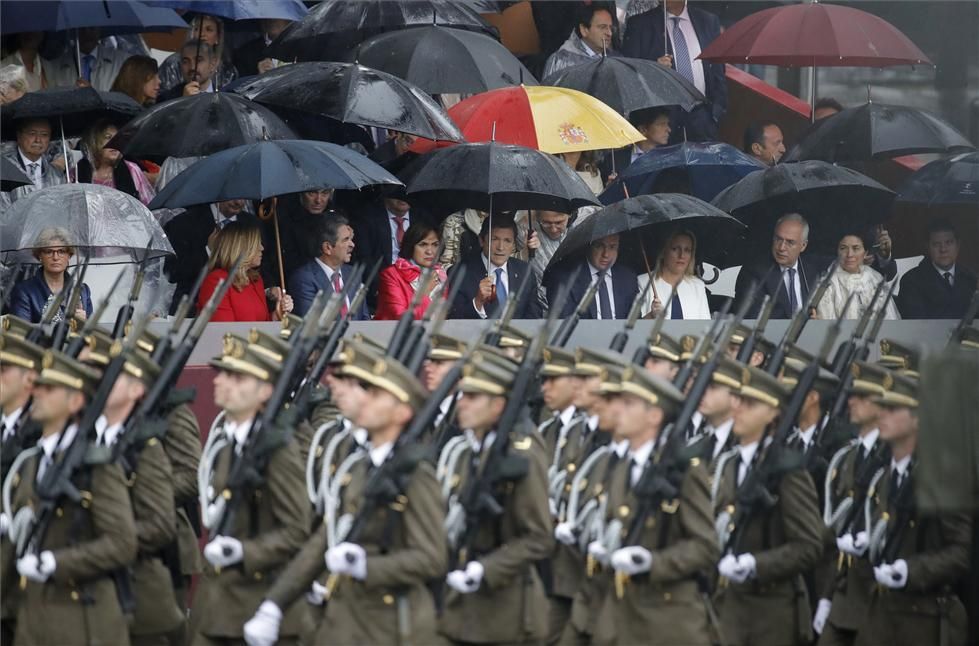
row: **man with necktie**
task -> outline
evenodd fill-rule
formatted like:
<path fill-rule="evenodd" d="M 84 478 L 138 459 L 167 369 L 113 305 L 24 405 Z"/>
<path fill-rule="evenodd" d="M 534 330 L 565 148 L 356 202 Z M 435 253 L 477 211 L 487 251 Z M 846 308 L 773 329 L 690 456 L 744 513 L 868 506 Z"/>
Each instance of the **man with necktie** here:
<path fill-rule="evenodd" d="M 305 316 L 319 290 L 327 294 L 340 293 L 345 287 L 352 268 L 350 262 L 355 245 L 354 240 L 354 232 L 347 217 L 337 214 L 333 214 L 316 221 L 311 231 L 307 230 L 306 235 L 311 238 L 319 251 L 318 256 L 300 266 L 287 278 L 289 294 L 293 295 L 296 304 L 294 313 L 300 316 Z M 353 320 L 365 320 L 370 319 L 365 302 L 353 316 Z M 341 315 L 347 314 L 350 301 L 349 295 L 341 307 Z"/>
<path fill-rule="evenodd" d="M 49 121 L 44 118 L 19 120 L 15 125 L 17 146 L 5 154 L 8 160 L 23 170 L 25 175 L 32 181 L 32 185 L 19 187 L 9 192 L 0 193 L 0 204 L 11 203 L 35 190 L 65 183 L 65 173 L 51 164 L 45 156 L 51 142 L 52 128 Z"/>
<path fill-rule="evenodd" d="M 716 140 L 718 124 L 727 110 L 727 90 L 724 65 L 699 60 L 698 56 L 721 32 L 720 22 L 717 16 L 704 10 L 688 6 L 687 0 L 666 0 L 666 21 L 662 4 L 655 9 L 632 17 L 627 22 L 622 51 L 625 56 L 653 60 L 670 67 L 697 87 L 708 100 L 688 113 L 676 108 L 673 113 L 671 142 Z"/>
<path fill-rule="evenodd" d="M 952 223 L 945 219 L 937 219 L 929 222 L 927 254 L 918 265 L 903 276 L 896 300 L 901 317 L 907 319 L 958 319 L 963 316 L 977 287 L 977 276 L 957 262 L 960 248 L 957 232 Z"/>
<path fill-rule="evenodd" d="M 578 304 L 593 283 L 599 283 L 594 301 L 590 305 L 582 318 L 607 320 L 627 318 L 630 308 L 639 291 L 636 273 L 628 267 L 617 265 L 620 238 L 618 233 L 593 241 L 588 251 L 586 259 L 580 264 L 573 265 L 563 271 L 556 271 L 551 274 L 546 285 L 549 301 L 553 302 L 565 281 L 575 280 L 561 315 L 561 319 L 571 316 Z"/>

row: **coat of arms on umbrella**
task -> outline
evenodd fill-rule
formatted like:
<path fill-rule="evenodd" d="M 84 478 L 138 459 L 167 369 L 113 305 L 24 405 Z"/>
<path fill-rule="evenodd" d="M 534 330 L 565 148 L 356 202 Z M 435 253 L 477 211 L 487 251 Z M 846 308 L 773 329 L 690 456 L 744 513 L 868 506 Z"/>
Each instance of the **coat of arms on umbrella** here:
<path fill-rule="evenodd" d="M 588 135 L 581 127 L 574 124 L 565 122 L 558 127 L 558 134 L 563 142 L 570 145 L 583 144 L 588 142 Z"/>

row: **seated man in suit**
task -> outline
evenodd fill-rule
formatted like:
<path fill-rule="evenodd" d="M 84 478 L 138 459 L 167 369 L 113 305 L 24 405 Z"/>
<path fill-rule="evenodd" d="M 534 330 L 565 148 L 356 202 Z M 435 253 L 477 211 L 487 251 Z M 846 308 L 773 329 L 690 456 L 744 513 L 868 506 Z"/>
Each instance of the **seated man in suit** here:
<path fill-rule="evenodd" d="M 595 298 L 589 306 L 583 318 L 594 319 L 625 319 L 639 291 L 636 273 L 628 267 L 616 265 L 619 245 L 619 234 L 614 234 L 592 242 L 587 254 L 587 258 L 580 264 L 573 265 L 568 270 L 551 273 L 546 287 L 549 302 L 553 303 L 557 293 L 562 285 L 571 280 L 575 281 L 561 313 L 561 318 L 570 317 L 592 283 L 601 280 Z"/>
<path fill-rule="evenodd" d="M 671 134 L 670 119 L 670 110 L 666 107 L 656 107 L 636 110 L 629 113 L 629 121 L 646 139 L 616 150 L 604 159 L 600 166 L 603 182 L 607 184 L 645 153 L 654 148 L 667 145 Z"/>
<path fill-rule="evenodd" d="M 799 213 L 791 213 L 780 217 L 775 226 L 771 250 L 772 256 L 759 262 L 747 263 L 741 268 L 737 278 L 735 292 L 735 309 L 739 306 L 741 299 L 746 298 L 750 285 L 754 282 L 758 283 L 760 289 L 755 302 L 748 310 L 747 318 L 757 318 L 764 294 L 776 299 L 771 317 L 777 319 L 789 319 L 803 307 L 811 290 L 815 289 L 821 273 L 830 264 L 824 259 L 801 255 L 808 245 L 809 224 Z"/>
<path fill-rule="evenodd" d="M 294 314 L 304 317 L 318 292 L 322 290 L 328 295 L 339 292 L 345 288 L 346 280 L 352 269 L 350 262 L 354 248 L 354 232 L 348 219 L 342 215 L 334 214 L 320 219 L 306 234 L 311 237 L 319 251 L 319 255 L 298 267 L 288 278 L 288 292 L 294 299 Z M 362 303 L 360 309 L 351 315 L 352 320 L 369 320 L 366 303 Z M 341 308 L 341 314 L 346 314 L 350 304 L 350 296 Z"/>
<path fill-rule="evenodd" d="M 963 316 L 977 288 L 977 276 L 957 263 L 960 248 L 957 233 L 952 223 L 945 219 L 936 219 L 929 223 L 928 252 L 918 266 L 908 271 L 901 280 L 897 303 L 901 317 L 905 319 L 959 319 Z"/>
<path fill-rule="evenodd" d="M 708 100 L 688 113 L 679 108 L 673 110 L 671 144 L 686 141 L 712 141 L 717 139 L 718 124 L 726 112 L 728 97 L 725 73 L 725 65 L 699 60 L 698 56 L 721 32 L 720 21 L 716 15 L 689 5 L 688 0 L 665 0 L 668 22 L 669 42 L 664 40 L 664 17 L 662 3 L 655 9 L 632 17 L 628 20 L 622 50 L 624 56 L 653 60 L 673 68 L 702 92 Z"/>
<path fill-rule="evenodd" d="M 160 92 L 157 101 L 159 103 L 183 96 L 190 96 L 205 92 L 215 92 L 218 88 L 213 87 L 213 80 L 220 64 L 220 58 L 216 47 L 204 41 L 192 40 L 185 43 L 181 48 L 180 69 L 185 81 L 167 90 Z"/>
<path fill-rule="evenodd" d="M 283 269 L 287 281 L 297 268 L 319 256 L 320 248 L 310 234 L 319 226 L 319 222 L 334 215 L 341 214 L 331 208 L 333 189 L 320 189 L 280 197 L 277 206 L 279 237 L 282 253 Z M 264 251 L 262 266 L 262 276 L 267 286 L 279 284 L 278 257 L 276 250 L 276 236 L 274 219 L 261 221 Z"/>
<path fill-rule="evenodd" d="M 453 302 L 450 317 L 463 319 L 488 318 L 498 318 L 504 311 L 509 298 L 515 298 L 525 281 L 531 281 L 529 288 L 524 291 L 515 311 L 514 319 L 533 319 L 542 317 L 541 307 L 537 297 L 537 279 L 529 264 L 512 256 L 516 246 L 517 225 L 511 215 L 497 215 L 483 221 L 479 236 L 482 252 L 467 256 L 454 266 L 449 279 L 450 285 L 457 276 L 460 267 L 464 269 L 463 283 L 459 289 Z"/>
<path fill-rule="evenodd" d="M 12 163 L 23 171 L 32 184 L 18 187 L 12 191 L 0 193 L 0 205 L 6 206 L 36 190 L 66 183 L 64 171 L 50 163 L 46 156 L 51 141 L 52 129 L 50 121 L 44 118 L 31 118 L 14 121 L 16 137 L 16 146 L 13 146 L 3 155 Z"/>
<path fill-rule="evenodd" d="M 175 255 L 167 258 L 164 265 L 164 269 L 170 281 L 177 285 L 171 304 L 171 315 L 175 311 L 183 295 L 189 293 L 202 269 L 208 262 L 217 232 L 227 224 L 237 220 L 245 206 L 245 200 L 239 199 L 192 207 L 172 219 L 163 228 L 174 249 Z"/>

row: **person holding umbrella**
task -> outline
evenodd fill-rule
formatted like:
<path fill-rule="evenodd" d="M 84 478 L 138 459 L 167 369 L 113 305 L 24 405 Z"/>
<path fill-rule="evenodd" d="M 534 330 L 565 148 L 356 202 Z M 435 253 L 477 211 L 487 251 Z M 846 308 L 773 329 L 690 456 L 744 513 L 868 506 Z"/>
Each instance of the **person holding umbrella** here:
<path fill-rule="evenodd" d="M 25 92 L 37 91 L 48 86 L 48 73 L 45 67 L 46 62 L 39 56 L 39 50 L 44 40 L 44 32 L 21 32 L 14 36 L 14 41 L 11 45 L 10 55 L 0 61 L 0 65 L 5 66 L 13 65 L 22 68 L 26 87 Z"/>
<path fill-rule="evenodd" d="M 446 273 L 437 259 L 440 240 L 437 228 L 425 221 L 413 222 L 404 235 L 398 256 L 394 263 L 380 272 L 375 320 L 397 320 L 409 307 L 418 289 L 426 289 L 429 293 L 422 298 L 414 313 L 414 320 L 421 319 L 433 301 L 443 296 L 441 292 L 446 284 Z M 425 286 L 419 285 L 423 271 L 435 263 L 431 283 Z"/>
<path fill-rule="evenodd" d="M 198 295 L 197 308 L 201 310 L 215 291 L 220 280 L 227 279 L 232 281 L 232 287 L 218 306 L 211 320 L 213 322 L 262 321 L 280 320 L 294 309 L 292 298 L 284 292 L 267 293 L 259 271 L 263 249 L 259 227 L 252 221 L 235 221 L 226 225 L 216 236 L 213 253 L 210 260 L 211 271 L 207 276 Z M 240 257 L 245 259 L 232 277 L 229 272 Z M 273 295 L 282 294 L 273 307 L 269 308 L 269 294 Z"/>
<path fill-rule="evenodd" d="M 68 264 L 75 251 L 69 243 L 69 232 L 55 228 L 48 228 L 41 232 L 34 244 L 33 255 L 40 262 L 42 269 L 32 277 L 15 285 L 11 294 L 10 313 L 33 323 L 39 323 L 49 302 L 64 289 L 72 290 L 72 278 L 68 273 Z M 93 308 L 89 286 L 83 283 L 78 308 L 71 314 L 77 319 L 83 321 L 92 313 Z M 65 308 L 69 305 L 64 299 L 54 320 L 59 322 L 66 315 Z"/>
<path fill-rule="evenodd" d="M 107 120 L 99 120 L 82 137 L 81 146 L 84 156 L 78 165 L 76 170 L 79 182 L 99 184 L 120 190 L 138 199 L 148 205 L 155 195 L 155 191 L 141 169 L 134 163 L 123 159 L 120 150 L 104 147 L 118 132 L 117 128 Z"/>
<path fill-rule="evenodd" d="M 630 268 L 616 263 L 619 253 L 620 235 L 616 233 L 591 242 L 583 262 L 569 266 L 563 271 L 550 272 L 546 288 L 549 302 L 553 301 L 561 286 L 570 280 L 575 280 L 560 318 L 571 316 L 576 306 L 594 281 L 599 284 L 595 299 L 588 308 L 583 317 L 589 319 L 625 319 L 639 291 L 636 273 Z"/>
<path fill-rule="evenodd" d="M 222 87 L 238 78 L 238 71 L 225 54 L 224 43 L 225 30 L 223 21 L 218 17 L 205 14 L 199 14 L 192 19 L 187 42 L 193 42 L 200 41 L 209 45 L 216 49 L 219 61 L 218 68 L 215 74 L 218 87 Z M 181 51 L 176 52 L 167 57 L 160 66 L 160 78 L 162 89 L 166 91 L 185 82 L 185 75 L 182 70 Z"/>
<path fill-rule="evenodd" d="M 825 320 L 848 319 L 859 319 L 870 304 L 878 286 L 885 278 L 865 263 L 869 240 L 868 236 L 857 233 L 849 233 L 841 239 L 837 249 L 837 261 L 838 269 L 830 278 L 827 290 L 817 307 L 817 317 Z M 885 319 L 890 320 L 900 319 L 893 300 L 887 299 Z M 851 294 L 855 295 L 848 308 L 844 310 Z"/>
<path fill-rule="evenodd" d="M 181 72 L 185 81 L 159 94 L 158 102 L 208 92 L 215 92 L 218 87 L 220 80 L 216 75 L 220 65 L 219 49 L 203 41 L 188 41 L 181 49 Z"/>
<path fill-rule="evenodd" d="M 705 283 L 695 273 L 696 245 L 696 237 L 690 230 L 678 229 L 669 235 L 657 259 L 653 274 L 653 289 L 647 291 L 645 288 L 649 281 L 647 274 L 638 277 L 639 291 L 646 294 L 641 310 L 642 315 L 651 318 L 656 318 L 664 306 L 667 308 L 666 317 L 672 319 L 711 319 Z"/>
<path fill-rule="evenodd" d="M 611 51 L 613 33 L 616 25 L 614 8 L 600 2 L 588 2 L 579 6 L 574 30 L 560 48 L 547 59 L 541 78 L 545 79 L 565 68 L 586 62 L 595 57 L 605 55 L 617 55 Z"/>
<path fill-rule="evenodd" d="M 97 27 L 82 27 L 77 30 L 77 49 L 69 49 L 58 59 L 51 62 L 51 71 L 48 75 L 48 84 L 52 87 L 90 86 L 100 91 L 109 91 L 129 54 L 121 50 L 112 48 L 101 42 L 101 30 Z"/>

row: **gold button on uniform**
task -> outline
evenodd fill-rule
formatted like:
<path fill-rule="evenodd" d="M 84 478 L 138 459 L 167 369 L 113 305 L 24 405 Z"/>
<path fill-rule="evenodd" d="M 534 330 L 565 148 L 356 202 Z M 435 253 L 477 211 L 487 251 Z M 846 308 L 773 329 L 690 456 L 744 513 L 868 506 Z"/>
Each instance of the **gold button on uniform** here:
<path fill-rule="evenodd" d="M 385 594 L 382 598 L 383 603 L 386 605 L 393 605 L 394 601 L 394 600 L 393 596 L 389 594 Z"/>

